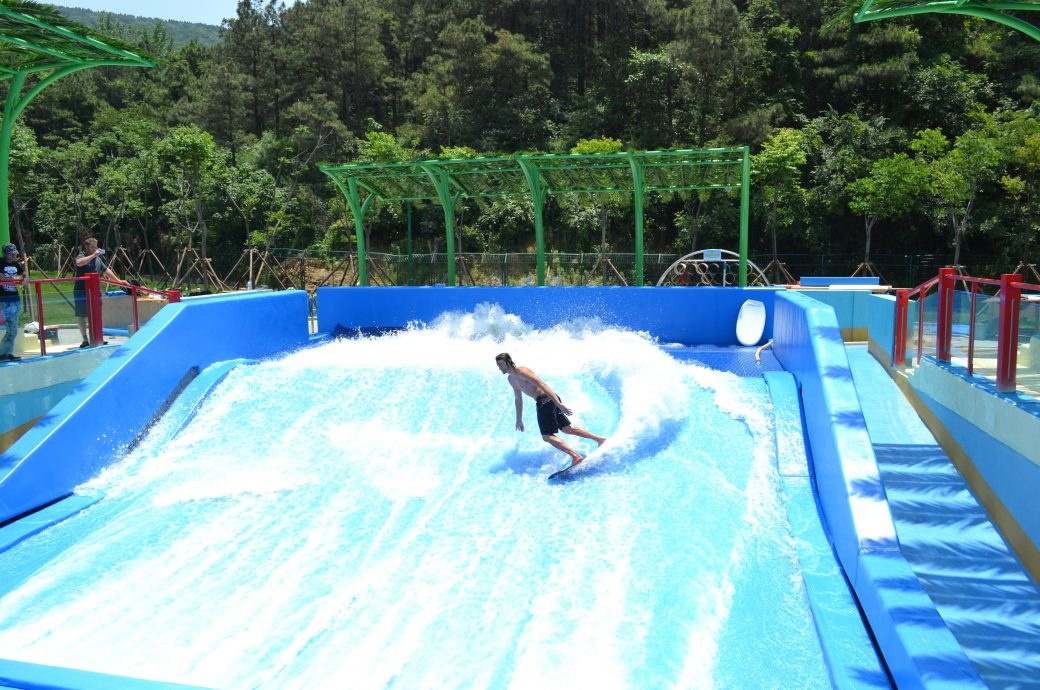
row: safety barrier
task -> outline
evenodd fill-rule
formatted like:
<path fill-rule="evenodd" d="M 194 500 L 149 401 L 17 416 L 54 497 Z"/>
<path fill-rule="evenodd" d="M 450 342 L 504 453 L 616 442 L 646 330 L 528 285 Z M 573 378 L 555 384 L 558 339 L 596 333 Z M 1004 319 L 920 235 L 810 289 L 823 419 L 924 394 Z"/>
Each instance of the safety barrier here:
<path fill-rule="evenodd" d="M 958 275 L 952 267 L 940 268 L 939 275 L 913 289 L 897 291 L 893 349 L 895 366 L 906 366 L 908 333 L 909 307 L 911 298 L 917 298 L 916 362 L 920 363 L 924 348 L 924 302 L 928 292 L 934 287 L 938 294 L 935 340 L 935 356 L 938 361 L 951 362 L 955 286 L 959 281 L 969 287 L 969 307 L 967 367 L 970 376 L 974 371 L 976 328 L 976 301 L 980 285 L 999 287 L 998 300 L 996 387 L 999 392 L 1015 392 L 1020 315 L 1024 291 L 1040 293 L 1040 285 L 1024 283 L 1020 274 L 1002 274 L 1000 280 Z"/>
<path fill-rule="evenodd" d="M 70 284 L 83 283 L 87 309 L 87 324 L 88 340 L 92 346 L 104 342 L 104 335 L 102 315 L 101 284 L 111 285 L 129 291 L 132 304 L 132 325 L 135 332 L 140 328 L 140 317 L 137 299 L 139 295 L 153 295 L 163 298 L 169 303 L 179 302 L 181 298 L 180 290 L 158 290 L 123 282 L 103 279 L 96 273 L 89 273 L 79 278 L 32 279 L 28 281 L 35 305 L 38 325 L 38 336 L 41 356 L 47 354 L 47 331 L 46 304 L 43 294 L 43 286 L 49 284 Z M 22 285 L 22 281 L 0 281 L 7 284 Z"/>

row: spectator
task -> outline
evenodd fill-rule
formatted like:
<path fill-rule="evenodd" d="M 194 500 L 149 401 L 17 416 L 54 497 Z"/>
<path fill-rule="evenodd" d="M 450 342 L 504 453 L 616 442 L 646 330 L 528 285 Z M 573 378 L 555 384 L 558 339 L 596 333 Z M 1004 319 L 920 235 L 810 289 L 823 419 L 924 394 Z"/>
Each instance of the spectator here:
<path fill-rule="evenodd" d="M 9 362 L 21 360 L 13 352 L 18 332 L 21 301 L 16 281 L 22 280 L 23 286 L 27 286 L 28 276 L 23 262 L 19 261 L 19 252 L 16 245 L 10 243 L 3 246 L 3 256 L 0 262 L 0 280 L 11 281 L 0 284 L 0 303 L 6 328 L 5 334 L 0 343 L 0 362 Z"/>
<path fill-rule="evenodd" d="M 79 278 L 90 273 L 96 273 L 101 277 L 113 281 L 120 281 L 117 277 L 105 263 L 101 257 L 105 254 L 105 250 L 98 247 L 98 241 L 91 236 L 83 240 L 81 252 L 77 255 L 74 261 L 75 269 L 75 277 Z M 85 348 L 91 345 L 87 329 L 88 308 L 85 281 L 76 281 L 74 287 L 75 313 L 82 339 L 81 348 Z"/>

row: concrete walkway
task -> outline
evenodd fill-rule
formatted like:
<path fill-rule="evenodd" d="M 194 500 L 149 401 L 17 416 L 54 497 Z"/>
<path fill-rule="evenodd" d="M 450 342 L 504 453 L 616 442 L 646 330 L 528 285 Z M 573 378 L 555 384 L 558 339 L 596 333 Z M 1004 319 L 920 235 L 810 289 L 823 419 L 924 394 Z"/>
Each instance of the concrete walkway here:
<path fill-rule="evenodd" d="M 849 362 L 904 555 L 983 681 L 991 688 L 1040 688 L 1040 590 L 1000 535 L 977 499 L 885 369 L 870 355 L 865 346 L 847 346 Z"/>

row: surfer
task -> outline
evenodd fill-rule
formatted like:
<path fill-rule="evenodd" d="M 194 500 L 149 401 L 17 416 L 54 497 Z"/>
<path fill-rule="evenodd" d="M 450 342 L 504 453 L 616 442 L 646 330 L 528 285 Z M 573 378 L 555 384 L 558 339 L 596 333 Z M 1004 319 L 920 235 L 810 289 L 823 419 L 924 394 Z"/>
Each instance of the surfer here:
<path fill-rule="evenodd" d="M 556 435 L 560 430 L 564 433 L 594 440 L 601 446 L 606 439 L 579 427 L 573 426 L 567 417 L 572 411 L 564 405 L 557 394 L 529 368 L 516 365 L 508 353 L 502 353 L 496 356 L 496 363 L 500 371 L 506 375 L 515 395 L 516 419 L 516 430 L 525 431 L 522 417 L 523 407 L 523 392 L 535 399 L 538 424 L 543 440 L 571 457 L 571 467 L 585 459 L 582 455 L 570 447 Z"/>

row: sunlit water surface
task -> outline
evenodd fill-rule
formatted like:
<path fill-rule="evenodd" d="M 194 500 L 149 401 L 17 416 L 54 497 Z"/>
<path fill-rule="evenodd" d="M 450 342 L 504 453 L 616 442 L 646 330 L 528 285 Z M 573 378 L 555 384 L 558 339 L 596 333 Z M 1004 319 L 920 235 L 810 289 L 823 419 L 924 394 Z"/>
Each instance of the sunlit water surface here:
<path fill-rule="evenodd" d="M 338 340 L 231 371 L 188 426 L 165 443 L 176 420 L 163 420 L 127 458 L 79 490 L 105 496 L 101 503 L 4 554 L 13 564 L 43 550 L 65 549 L 30 576 L 5 586 L 0 602 L 0 657 L 220 688 L 829 688 L 778 491 L 769 395 L 763 383 L 677 361 L 646 336 L 583 321 L 535 331 L 496 306 L 483 305 L 471 314 L 447 314 L 432 325 L 381 337 Z M 610 438 L 571 482 L 545 481 L 566 458 L 540 440 L 531 401 L 525 405 L 526 433 L 515 431 L 513 394 L 493 359 L 501 350 L 538 372 L 574 411 L 573 422 Z"/>

